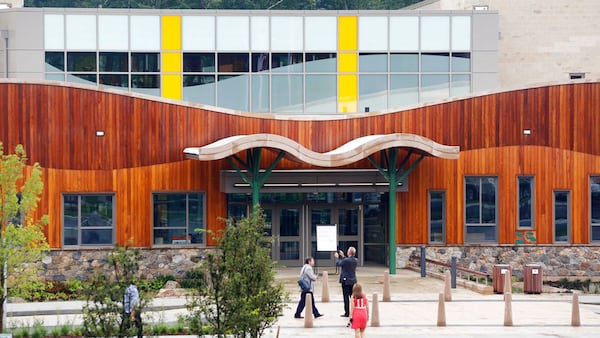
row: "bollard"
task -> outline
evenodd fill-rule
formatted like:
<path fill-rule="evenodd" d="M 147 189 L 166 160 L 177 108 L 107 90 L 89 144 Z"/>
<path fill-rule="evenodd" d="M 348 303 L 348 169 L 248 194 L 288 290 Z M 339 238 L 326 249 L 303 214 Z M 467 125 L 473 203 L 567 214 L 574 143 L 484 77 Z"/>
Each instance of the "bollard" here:
<path fill-rule="evenodd" d="M 425 245 L 421 245 L 420 249 L 420 254 L 421 276 L 422 278 L 426 277 L 426 249 Z"/>
<path fill-rule="evenodd" d="M 277 326 L 276 337 L 277 338 L 279 338 L 280 330 L 280 326 Z"/>
<path fill-rule="evenodd" d="M 326 303 L 330 301 L 328 285 L 328 273 L 327 271 L 323 271 L 322 276 L 322 291 L 321 302 Z"/>
<path fill-rule="evenodd" d="M 438 311 L 437 326 L 446 326 L 445 304 L 444 295 L 443 293 L 439 293 L 438 302 Z"/>
<path fill-rule="evenodd" d="M 371 319 L 371 326 L 374 327 L 379 327 L 380 325 L 379 315 L 378 302 L 378 297 L 377 293 L 373 293 L 373 297 L 371 315 L 370 313 Z"/>
<path fill-rule="evenodd" d="M 572 315 L 571 326 L 580 326 L 580 315 L 579 308 L 578 295 L 575 293 L 573 293 L 572 306 Z"/>
<path fill-rule="evenodd" d="M 456 289 L 457 270 L 457 257 L 453 256 L 451 259 L 451 287 L 452 289 Z"/>
<path fill-rule="evenodd" d="M 507 269 L 504 276 L 504 288 L 503 290 L 504 294 L 511 293 L 512 293 L 512 278 L 510 269 Z"/>
<path fill-rule="evenodd" d="M 452 300 L 451 287 L 451 274 L 449 270 L 447 270 L 446 269 L 444 278 L 445 282 L 445 290 L 444 288 L 445 301 L 450 301 Z"/>
<path fill-rule="evenodd" d="M 385 270 L 387 271 L 384 271 L 384 275 L 383 279 L 384 283 L 383 290 L 383 297 L 382 301 L 385 302 L 389 302 L 391 301 L 390 290 L 390 280 L 389 271 Z"/>
<path fill-rule="evenodd" d="M 504 295 L 505 303 L 504 324 L 504 326 L 513 326 L 512 313 L 512 308 L 511 304 L 512 298 L 512 294 L 510 293 L 505 293 Z"/>
<path fill-rule="evenodd" d="M 304 327 L 307 328 L 312 328 L 313 326 L 313 318 L 312 305 L 313 307 L 312 300 L 313 300 L 310 293 L 306 293 L 305 298 L 306 296 L 305 304 Z"/>

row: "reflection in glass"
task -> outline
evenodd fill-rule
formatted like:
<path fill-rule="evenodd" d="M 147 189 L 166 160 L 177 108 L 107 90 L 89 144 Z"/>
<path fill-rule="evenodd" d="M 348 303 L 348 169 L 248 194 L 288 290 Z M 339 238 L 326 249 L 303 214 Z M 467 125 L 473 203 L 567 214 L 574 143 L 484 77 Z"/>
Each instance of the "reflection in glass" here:
<path fill-rule="evenodd" d="M 470 53 L 452 53 L 451 61 L 452 63 L 452 72 L 469 72 L 471 71 L 470 60 Z"/>
<path fill-rule="evenodd" d="M 569 234 L 570 221 L 569 204 L 570 204 L 568 191 L 554 191 L 554 242 L 568 242 L 570 233 Z"/>
<path fill-rule="evenodd" d="M 379 53 L 360 53 L 359 58 L 359 72 L 387 72 L 387 54 Z"/>
<path fill-rule="evenodd" d="M 529 228 L 533 227 L 533 177 L 518 177 L 518 227 L 522 227 Z"/>
<path fill-rule="evenodd" d="M 470 75 L 464 74 L 458 74 L 460 75 L 453 74 L 452 77 L 451 92 L 451 96 L 461 96 L 469 94 L 471 90 Z"/>
<path fill-rule="evenodd" d="M 113 195 L 64 195 L 63 200 L 64 219 L 63 228 L 63 244 L 67 246 L 70 245 L 111 245 L 113 242 L 114 214 Z"/>
<path fill-rule="evenodd" d="M 45 74 L 45 78 L 46 80 L 59 81 L 65 81 L 65 77 L 64 73 L 54 73 L 56 74 L 51 73 L 47 73 Z"/>
<path fill-rule="evenodd" d="M 267 75 L 252 75 L 251 80 L 251 102 L 252 106 L 251 111 L 256 112 L 270 112 L 269 103 L 270 105 L 269 99 L 270 95 L 269 76 Z"/>
<path fill-rule="evenodd" d="M 336 112 L 337 96 L 337 79 L 336 75 L 306 75 L 305 79 L 306 83 L 306 96 L 305 111 L 308 113 L 332 113 Z"/>
<path fill-rule="evenodd" d="M 261 53 L 253 53 L 252 56 L 252 72 L 257 72 L 268 71 L 269 69 L 269 54 L 265 52 Z"/>
<path fill-rule="evenodd" d="M 160 70 L 159 53 L 131 53 L 131 72 L 159 72 Z"/>
<path fill-rule="evenodd" d="M 481 223 L 494 224 L 496 223 L 496 180 L 492 178 L 483 178 L 481 186 L 481 207 L 482 209 L 481 216 L 482 214 Z"/>
<path fill-rule="evenodd" d="M 128 54 L 124 52 L 117 53 L 115 52 L 100 52 L 99 59 L 99 72 L 128 72 Z"/>
<path fill-rule="evenodd" d="M 394 53 L 390 55 L 390 72 L 419 72 L 419 57 L 417 53 Z"/>
<path fill-rule="evenodd" d="M 311 236 L 316 236 L 316 226 L 322 224 L 331 224 L 331 209 L 316 209 L 316 208 L 311 210 Z"/>
<path fill-rule="evenodd" d="M 99 84 L 112 87 L 119 88 L 128 88 L 129 86 L 129 80 L 128 75 L 124 74 L 100 74 L 99 79 Z"/>
<path fill-rule="evenodd" d="M 218 59 L 218 72 L 249 72 L 249 53 L 219 53 L 217 57 Z"/>
<path fill-rule="evenodd" d="M 473 224 L 480 223 L 480 179 L 476 177 L 465 177 L 465 222 L 468 224 Z"/>
<path fill-rule="evenodd" d="M 215 105 L 215 75 L 183 75 L 183 100 L 210 105 Z"/>
<path fill-rule="evenodd" d="M 465 242 L 469 243 L 492 242 L 496 242 L 496 227 L 488 226 L 468 226 L 466 229 Z"/>
<path fill-rule="evenodd" d="M 45 66 L 46 64 L 45 70 L 48 71 L 53 72 L 64 71 L 64 53 L 62 52 L 46 52 L 45 55 Z"/>
<path fill-rule="evenodd" d="M 444 243 L 445 239 L 445 204 L 445 193 L 441 191 L 432 191 L 429 195 L 429 224 L 430 228 L 429 233 L 429 239 L 430 243 Z"/>
<path fill-rule="evenodd" d="M 96 52 L 67 52 L 67 71 L 86 72 L 96 72 Z"/>
<path fill-rule="evenodd" d="M 307 53 L 305 56 L 306 59 L 305 64 L 305 72 L 336 72 L 337 66 L 336 53 Z"/>
<path fill-rule="evenodd" d="M 281 241 L 280 244 L 280 260 L 299 260 L 300 258 L 299 242 L 297 241 L 287 242 L 289 241 Z"/>
<path fill-rule="evenodd" d="M 367 111 L 367 106 L 370 111 L 379 111 L 387 108 L 387 75 L 359 75 L 359 111 Z"/>
<path fill-rule="evenodd" d="M 215 53 L 183 53 L 183 72 L 215 72 Z"/>
<path fill-rule="evenodd" d="M 302 65 L 303 61 L 303 57 L 302 53 L 273 53 L 272 58 L 271 67 L 273 72 L 279 72 L 298 73 L 303 71 Z"/>
<path fill-rule="evenodd" d="M 423 53 L 421 56 L 421 72 L 450 72 L 449 63 L 449 53 Z"/>
<path fill-rule="evenodd" d="M 272 75 L 272 111 L 279 113 L 300 113 L 303 109 L 303 92 L 302 75 Z"/>
<path fill-rule="evenodd" d="M 204 236 L 202 232 L 204 228 L 204 194 L 200 193 L 155 193 L 153 196 L 153 232 L 154 244 L 173 244 L 177 245 L 184 244 L 197 244 L 204 243 Z"/>
<path fill-rule="evenodd" d="M 86 84 L 91 85 L 96 85 L 97 83 L 97 78 L 96 74 L 67 74 L 67 82 L 76 83 Z"/>
<path fill-rule="evenodd" d="M 273 210 L 271 209 L 264 209 L 265 221 L 265 228 L 263 229 L 265 233 L 266 236 L 272 236 L 273 231 L 272 222 L 273 217 L 272 219 Z"/>
<path fill-rule="evenodd" d="M 497 177 L 465 177 L 465 242 L 474 243 L 497 240 L 496 194 L 497 192 Z"/>
<path fill-rule="evenodd" d="M 390 88 L 389 107 L 400 107 L 415 104 L 419 102 L 419 80 L 418 75 L 390 75 Z"/>
<path fill-rule="evenodd" d="M 131 74 L 131 91 L 145 94 L 159 96 L 160 94 L 160 75 L 151 75 Z"/>
<path fill-rule="evenodd" d="M 421 75 L 421 93 L 420 102 L 425 102 L 438 101 L 445 98 L 449 98 L 449 76 L 446 74 L 442 75 Z"/>
<path fill-rule="evenodd" d="M 280 209 L 280 215 L 279 222 L 280 236 L 299 236 L 300 226 L 300 218 L 298 209 L 291 208 L 289 209 Z"/>
<path fill-rule="evenodd" d="M 219 75 L 217 85 L 217 105 L 220 107 L 244 111 L 248 111 L 249 79 L 249 75 Z"/>
<path fill-rule="evenodd" d="M 358 235 L 358 211 L 357 207 L 352 209 L 338 209 L 338 236 L 353 236 Z"/>

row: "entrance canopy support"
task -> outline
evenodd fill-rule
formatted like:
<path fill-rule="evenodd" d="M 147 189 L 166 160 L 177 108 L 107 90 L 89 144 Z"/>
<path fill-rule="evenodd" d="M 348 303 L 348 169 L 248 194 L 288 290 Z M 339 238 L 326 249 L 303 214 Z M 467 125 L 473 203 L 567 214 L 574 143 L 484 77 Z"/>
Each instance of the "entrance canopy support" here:
<path fill-rule="evenodd" d="M 225 158 L 236 171 L 243 181 L 250 185 L 252 192 L 252 212 L 255 212 L 260 203 L 260 190 L 277 164 L 285 155 L 285 151 L 280 150 L 276 158 L 265 171 L 261 172 L 260 169 L 260 164 L 262 153 L 262 147 L 257 148 L 246 149 L 246 161 L 245 161 L 235 154 L 234 154 Z M 247 173 L 252 173 L 249 175 L 245 174 Z"/>
<path fill-rule="evenodd" d="M 398 148 L 397 147 L 386 149 L 380 151 L 381 164 L 378 164 L 372 156 L 368 156 L 369 161 L 377 168 L 382 175 L 389 183 L 389 268 L 390 274 L 396 274 L 396 222 L 397 218 L 396 211 L 396 190 L 399 184 L 405 181 L 409 175 L 426 155 L 423 153 L 408 167 L 404 169 L 414 151 L 411 148 L 398 167 Z"/>

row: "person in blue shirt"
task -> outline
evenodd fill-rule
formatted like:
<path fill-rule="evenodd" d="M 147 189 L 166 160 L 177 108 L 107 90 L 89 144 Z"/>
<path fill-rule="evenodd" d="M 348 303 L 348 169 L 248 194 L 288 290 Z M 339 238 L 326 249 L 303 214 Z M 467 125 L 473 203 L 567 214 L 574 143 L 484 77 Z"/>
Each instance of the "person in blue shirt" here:
<path fill-rule="evenodd" d="M 138 330 L 137 335 L 138 338 L 143 338 L 143 325 L 141 317 L 141 312 L 139 309 L 139 301 L 140 301 L 138 289 L 134 280 L 130 284 L 126 289 L 124 295 L 124 302 L 123 302 L 125 314 L 129 316 L 129 320 L 136 326 Z"/>

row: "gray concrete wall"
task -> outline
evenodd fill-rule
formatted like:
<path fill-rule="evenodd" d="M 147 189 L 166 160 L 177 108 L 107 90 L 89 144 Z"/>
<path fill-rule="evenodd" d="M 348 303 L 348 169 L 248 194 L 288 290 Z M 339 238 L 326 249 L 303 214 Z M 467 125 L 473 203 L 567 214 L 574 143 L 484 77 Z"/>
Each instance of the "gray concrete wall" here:
<path fill-rule="evenodd" d="M 29 11 L 25 12 L 17 10 L 0 10 L 0 30 L 6 30 L 8 33 L 8 77 L 15 78 L 44 79 L 44 23 L 42 11 Z M 4 47 L 5 41 L 0 41 L 0 48 L 2 55 L 0 58 L 0 66 L 1 76 L 4 77 L 5 66 Z"/>
<path fill-rule="evenodd" d="M 474 5 L 488 5 L 490 10 L 499 11 L 498 69 L 500 87 L 518 87 L 541 83 L 569 80 L 569 73 L 585 73 L 585 79 L 600 80 L 600 19 L 600 1 L 596 0 L 440 0 L 436 2 L 426 2 L 421 6 L 412 6 L 413 9 L 420 10 L 440 9 L 445 10 L 472 10 Z"/>

